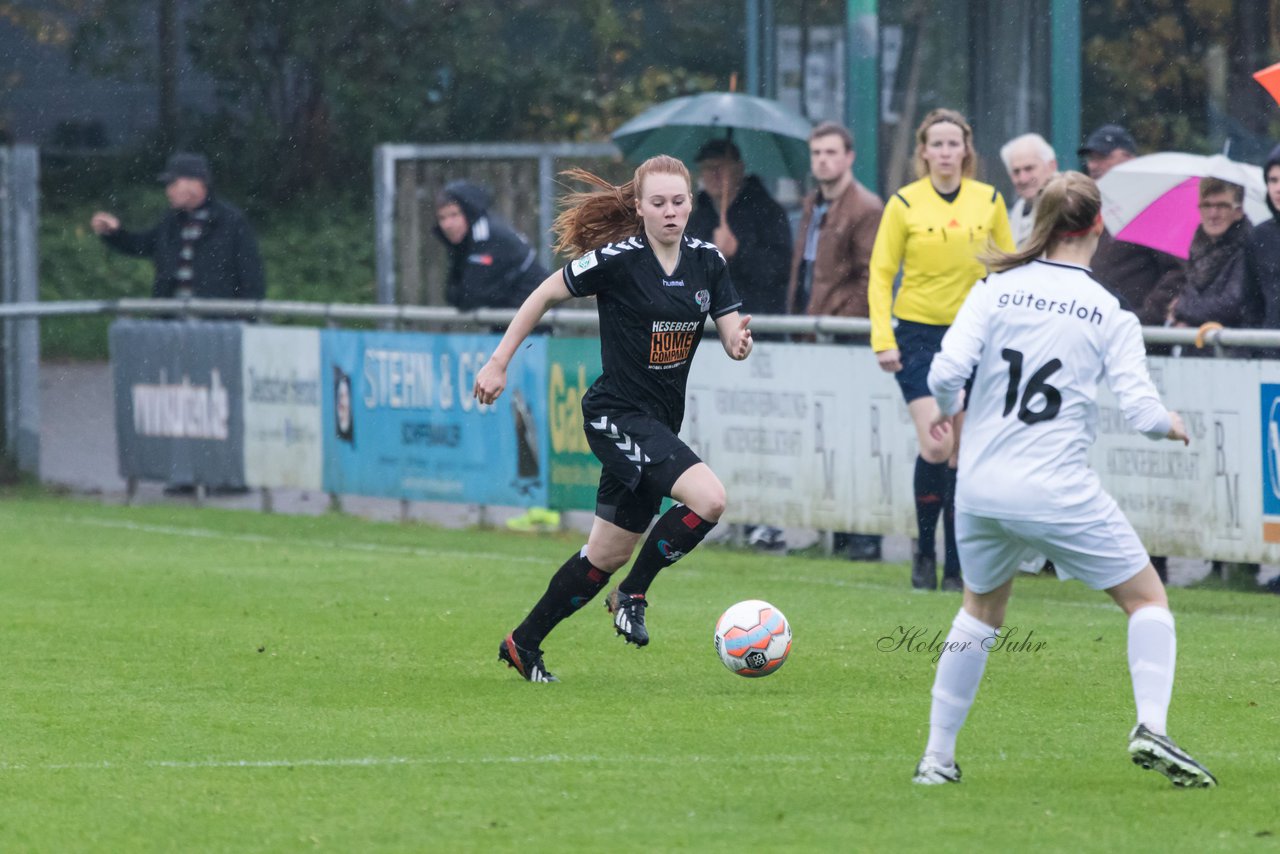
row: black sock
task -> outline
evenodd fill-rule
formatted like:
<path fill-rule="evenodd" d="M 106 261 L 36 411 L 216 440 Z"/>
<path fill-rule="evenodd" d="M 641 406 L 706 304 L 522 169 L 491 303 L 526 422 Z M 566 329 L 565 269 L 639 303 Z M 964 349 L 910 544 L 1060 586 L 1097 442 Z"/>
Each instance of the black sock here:
<path fill-rule="evenodd" d="M 703 519 L 683 504 L 676 504 L 657 520 L 626 578 L 619 585 L 619 591 L 628 595 L 644 595 L 661 569 L 677 561 L 700 543 L 716 524 Z"/>
<path fill-rule="evenodd" d="M 923 457 L 917 456 L 914 477 L 914 489 L 918 528 L 918 541 L 917 550 L 919 554 L 931 556 L 935 554 L 935 539 L 938 520 L 943 508 L 948 468 L 946 462 L 936 464 L 927 462 Z"/>
<path fill-rule="evenodd" d="M 585 556 L 585 546 L 581 551 L 570 558 L 553 576 L 546 591 L 521 624 L 512 632 L 513 638 L 518 645 L 527 649 L 537 649 L 554 627 L 589 602 L 608 582 L 610 575 L 592 566 Z"/>
<path fill-rule="evenodd" d="M 948 466 L 943 501 L 944 549 L 944 577 L 961 577 L 961 570 L 955 532 L 955 499 L 956 469 Z"/>

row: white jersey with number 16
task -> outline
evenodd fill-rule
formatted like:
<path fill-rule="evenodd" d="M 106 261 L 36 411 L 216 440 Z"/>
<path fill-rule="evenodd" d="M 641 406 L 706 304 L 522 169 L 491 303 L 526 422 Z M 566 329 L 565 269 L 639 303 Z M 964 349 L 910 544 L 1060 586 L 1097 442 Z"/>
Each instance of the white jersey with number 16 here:
<path fill-rule="evenodd" d="M 1148 375 L 1139 321 L 1080 266 L 1038 260 L 989 277 L 971 290 L 932 363 L 927 382 L 943 412 L 954 414 L 961 407 L 961 391 L 971 375 L 975 376 L 961 435 L 956 504 L 957 511 L 996 518 L 1065 521 L 1087 515 L 1101 501 L 1111 503 L 1086 458 L 1096 436 L 1098 384 L 1105 379 L 1130 426 L 1153 439 L 1163 438 L 1170 428 L 1170 417 Z"/>

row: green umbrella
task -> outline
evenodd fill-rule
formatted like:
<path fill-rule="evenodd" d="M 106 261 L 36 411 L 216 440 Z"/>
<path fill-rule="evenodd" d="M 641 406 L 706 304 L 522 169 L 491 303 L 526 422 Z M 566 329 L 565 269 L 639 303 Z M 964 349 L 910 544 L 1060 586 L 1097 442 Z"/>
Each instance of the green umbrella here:
<path fill-rule="evenodd" d="M 800 179 L 809 171 L 808 137 L 811 130 L 810 122 L 775 101 L 736 93 L 715 92 L 677 98 L 652 106 L 613 132 L 612 139 L 628 160 L 638 163 L 654 155 L 669 154 L 693 168 L 696 154 L 705 143 L 714 139 L 730 139 L 740 150 L 748 172 L 768 177 L 787 176 Z"/>

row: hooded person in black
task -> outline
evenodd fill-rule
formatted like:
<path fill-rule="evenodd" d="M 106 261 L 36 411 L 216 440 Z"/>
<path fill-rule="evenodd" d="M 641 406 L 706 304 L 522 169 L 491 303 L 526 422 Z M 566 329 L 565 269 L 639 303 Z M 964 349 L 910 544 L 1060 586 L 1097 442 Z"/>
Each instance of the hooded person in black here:
<path fill-rule="evenodd" d="M 1252 298 L 1262 303 L 1262 326 L 1271 329 L 1280 328 L 1280 204 L 1280 144 L 1271 150 L 1263 167 L 1263 175 L 1267 188 L 1267 205 L 1272 215 L 1271 219 L 1254 227 L 1246 245 L 1245 258 L 1248 288 Z"/>
<path fill-rule="evenodd" d="M 487 212 L 492 199 L 486 189 L 469 181 L 451 181 L 436 197 L 437 224 L 432 231 L 446 245 L 450 263 L 446 288 L 446 302 L 463 311 L 485 308 L 518 308 L 526 298 L 548 275 L 548 270 L 538 262 L 536 252 L 510 224 Z"/>

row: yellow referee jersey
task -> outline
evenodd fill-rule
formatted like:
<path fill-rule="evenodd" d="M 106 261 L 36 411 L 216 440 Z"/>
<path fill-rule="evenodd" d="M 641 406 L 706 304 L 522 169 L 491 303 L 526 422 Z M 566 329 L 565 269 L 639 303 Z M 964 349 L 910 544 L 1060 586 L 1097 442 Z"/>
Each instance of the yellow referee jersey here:
<path fill-rule="evenodd" d="M 950 325 L 972 286 L 988 272 L 976 257 L 992 244 L 1003 251 L 1014 252 L 1014 245 L 1004 200 L 991 185 L 963 178 L 957 197 L 949 203 L 940 196 L 927 176 L 902 188 L 886 204 L 870 259 L 868 295 L 872 327 L 871 346 L 877 352 L 897 348 L 890 316 L 931 325 Z M 901 267 L 904 276 L 895 301 L 893 294 L 893 282 Z"/>

